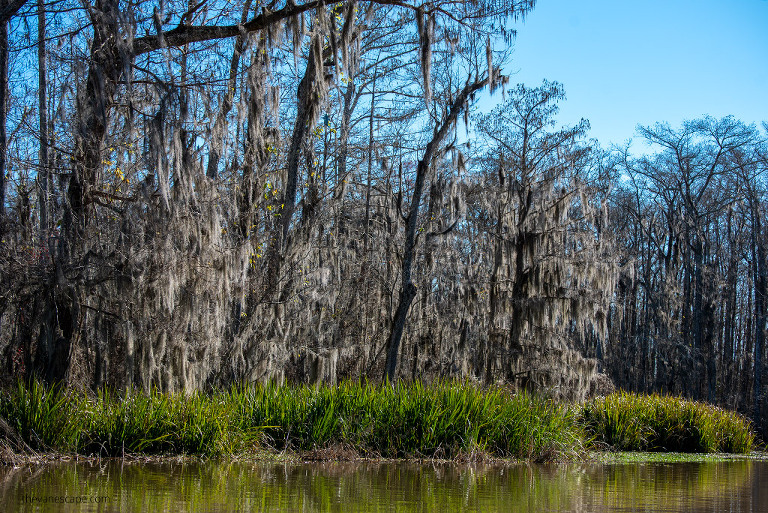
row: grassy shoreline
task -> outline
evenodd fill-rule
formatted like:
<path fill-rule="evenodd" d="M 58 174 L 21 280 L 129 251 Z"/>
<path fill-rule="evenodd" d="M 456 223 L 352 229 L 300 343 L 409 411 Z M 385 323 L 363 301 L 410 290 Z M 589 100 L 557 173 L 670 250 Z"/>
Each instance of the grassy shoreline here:
<path fill-rule="evenodd" d="M 258 450 L 251 453 L 235 455 L 219 456 L 162 454 L 158 455 L 134 454 L 127 453 L 123 456 L 107 457 L 92 456 L 55 452 L 16 452 L 12 454 L 0 452 L 0 467 L 9 465 L 14 467 L 65 464 L 69 463 L 86 465 L 114 461 L 130 464 L 194 464 L 216 461 L 226 464 L 239 462 L 258 463 L 276 463 L 289 465 L 308 464 L 369 464 L 406 463 L 436 465 L 455 465 L 462 466 L 487 465 L 504 467 L 515 465 L 531 465 L 530 461 L 507 458 L 497 458 L 486 455 L 478 455 L 474 458 L 389 458 L 324 452 L 320 458 L 315 452 L 277 452 L 266 450 Z M 577 459 L 554 460 L 543 464 L 618 465 L 696 463 L 722 463 L 732 461 L 768 461 L 768 453 L 763 449 L 742 454 L 724 453 L 639 452 L 631 451 L 587 451 Z"/>
<path fill-rule="evenodd" d="M 391 386 L 355 383 L 316 387 L 268 384 L 232 388 L 210 394 L 133 393 L 120 397 L 104 390 L 95 397 L 33 383 L 0 392 L 0 452 L 4 461 L 23 458 L 24 454 L 60 454 L 73 458 L 138 457 L 280 457 L 315 460 L 372 458 L 449 460 L 462 462 L 502 460 L 535 462 L 583 459 L 596 451 L 637 451 L 748 454 L 755 446 L 755 434 L 747 418 L 712 406 L 671 397 L 618 393 L 577 405 L 565 405 L 524 393 L 512 394 L 501 388 L 482 389 L 465 382 L 443 382 L 427 385 L 416 382 Z"/>

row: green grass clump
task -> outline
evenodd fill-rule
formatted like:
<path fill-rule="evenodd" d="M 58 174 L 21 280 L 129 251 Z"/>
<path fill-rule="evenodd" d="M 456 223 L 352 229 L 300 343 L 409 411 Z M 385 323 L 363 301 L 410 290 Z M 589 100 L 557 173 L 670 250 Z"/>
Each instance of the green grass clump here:
<path fill-rule="evenodd" d="M 606 444 L 615 450 L 632 451 L 689 452 L 710 453 L 714 452 L 745 453 L 752 450 L 755 438 L 751 423 L 741 415 L 710 405 L 674 397 L 655 395 L 642 395 L 621 392 L 605 397 L 597 398 L 587 402 L 580 409 L 578 417 L 586 432 L 598 444 Z"/>
<path fill-rule="evenodd" d="M 264 443 L 278 450 L 289 449 L 306 450 L 338 444 L 350 447 L 362 454 L 374 454 L 386 457 L 407 457 L 418 456 L 451 458 L 461 454 L 480 452 L 496 456 L 530 459 L 548 459 L 581 451 L 581 434 L 571 413 L 565 408 L 527 394 L 510 395 L 498 389 L 483 390 L 465 383 L 442 382 L 427 386 L 418 382 L 400 383 L 392 386 L 378 386 L 365 383 L 343 383 L 334 387 L 300 387 L 269 384 L 234 390 L 232 394 L 240 396 L 242 426 L 262 430 Z"/>
<path fill-rule="evenodd" d="M 346 382 L 336 386 L 311 387 L 270 383 L 236 387 L 212 393 L 173 394 L 132 392 L 119 396 L 103 389 L 95 397 L 31 382 L 0 393 L 0 416 L 34 449 L 103 456 L 119 456 L 124 454 L 203 455 L 241 455 L 259 447 L 279 451 L 310 451 L 340 448 L 364 456 L 454 458 L 484 456 L 540 461 L 573 457 L 585 453 L 585 439 L 616 450 L 744 453 L 751 450 L 755 437 L 746 418 L 711 406 L 669 397 L 644 396 L 622 393 L 590 401 L 579 407 L 569 407 L 526 393 L 512 394 L 501 388 L 482 389 L 469 383 L 448 381 L 425 385 L 419 382 L 378 385 L 362 382 Z"/>
<path fill-rule="evenodd" d="M 135 393 L 120 397 L 102 389 L 95 399 L 73 392 L 63 392 L 58 386 L 47 387 L 37 382 L 21 384 L 0 394 L 0 414 L 32 449 L 71 452 L 88 455 L 116 456 L 128 453 L 161 454 L 203 454 L 207 455 L 230 454 L 252 447 L 258 434 L 232 428 L 235 423 L 232 414 L 234 407 L 229 394 L 163 394 L 159 392 Z"/>
<path fill-rule="evenodd" d="M 89 402 L 83 420 L 84 434 L 75 450 L 87 454 L 119 455 L 125 453 L 170 454 L 202 454 L 213 455 L 233 453 L 251 441 L 250 433 L 236 429 L 233 404 L 229 395 L 220 393 L 209 395 L 196 392 L 189 395 L 181 394 L 165 394 L 155 391 L 148 393 L 134 393 L 122 398 L 113 396 L 107 391 L 100 391 L 97 400 Z"/>
<path fill-rule="evenodd" d="M 569 408 L 526 394 L 511 395 L 500 389 L 484 390 L 467 383 L 442 382 L 427 386 L 420 383 L 399 383 L 394 386 L 347 382 L 336 386 L 317 387 L 268 384 L 236 387 L 210 394 L 131 393 L 121 397 L 102 390 L 95 398 L 34 384 L 28 387 L 22 385 L 0 398 L 0 414 L 27 440 L 38 441 L 35 448 L 115 457 L 124 453 L 222 455 L 243 453 L 258 446 L 276 450 L 304 451 L 336 447 L 348 448 L 362 455 L 390 457 L 431 457 L 450 458 L 472 454 L 540 460 L 571 456 L 582 452 L 582 434 Z"/>
<path fill-rule="evenodd" d="M 37 450 L 48 450 L 52 448 L 68 448 L 76 445 L 81 432 L 78 413 L 81 409 L 81 401 L 76 395 L 64 392 L 60 387 L 55 386 L 47 387 L 37 382 L 27 385 L 20 381 L 16 386 L 0 394 L 0 414 L 31 448 Z"/>

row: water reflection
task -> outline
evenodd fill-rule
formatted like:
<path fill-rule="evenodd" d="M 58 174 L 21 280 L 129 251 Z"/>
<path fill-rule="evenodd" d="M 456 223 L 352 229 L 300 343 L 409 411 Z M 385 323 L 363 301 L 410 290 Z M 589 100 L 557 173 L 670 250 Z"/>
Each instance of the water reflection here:
<path fill-rule="evenodd" d="M 298 464 L 226 462 L 142 464 L 113 462 L 98 464 L 58 464 L 46 467 L 0 468 L 0 511 L 103 512 L 188 511 L 201 512 L 258 511 L 324 511 L 350 513 L 361 511 L 411 512 L 492 511 L 527 512 L 680 511 L 755 512 L 768 510 L 768 461 L 734 461 L 718 463 L 636 464 L 599 465 L 593 464 L 490 466 L 435 465 L 408 463 L 317 463 Z"/>

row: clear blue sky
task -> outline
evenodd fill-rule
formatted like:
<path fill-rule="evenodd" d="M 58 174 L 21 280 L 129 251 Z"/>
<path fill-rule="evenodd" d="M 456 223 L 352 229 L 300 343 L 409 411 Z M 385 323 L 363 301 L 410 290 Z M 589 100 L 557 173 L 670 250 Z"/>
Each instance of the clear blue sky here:
<path fill-rule="evenodd" d="M 511 84 L 539 85 L 543 79 L 562 82 L 568 98 L 561 106 L 560 121 L 570 125 L 583 117 L 589 119 L 592 127 L 590 134 L 606 146 L 610 143 L 621 143 L 634 135 L 635 127 L 666 120 L 675 128 L 683 121 L 708 114 L 718 118 L 730 114 L 747 123 L 768 122 L 768 0 L 538 0 L 535 8 L 524 21 L 516 24 L 518 33 L 511 62 L 506 68 Z"/>

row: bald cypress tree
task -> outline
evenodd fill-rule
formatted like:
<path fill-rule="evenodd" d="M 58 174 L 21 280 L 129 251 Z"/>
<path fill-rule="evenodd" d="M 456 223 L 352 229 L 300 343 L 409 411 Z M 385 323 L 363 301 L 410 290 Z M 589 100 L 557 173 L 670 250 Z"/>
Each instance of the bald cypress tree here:
<path fill-rule="evenodd" d="M 486 225 L 484 250 L 488 252 L 490 261 L 488 342 L 485 367 L 486 380 L 502 377 L 560 397 L 582 398 L 597 367 L 594 361 L 586 360 L 576 347 L 579 337 L 595 337 L 601 344 L 607 340 L 606 319 L 618 275 L 618 266 L 610 239 L 604 231 L 607 211 L 604 191 L 600 191 L 590 174 L 590 148 L 582 141 L 588 127 L 586 120 L 573 127 L 556 128 L 557 103 L 565 98 L 561 84 L 545 82 L 539 87 L 531 88 L 519 84 L 510 94 L 510 98 L 477 124 L 487 141 L 484 196 L 477 198 L 479 210 L 483 212 Z"/>

